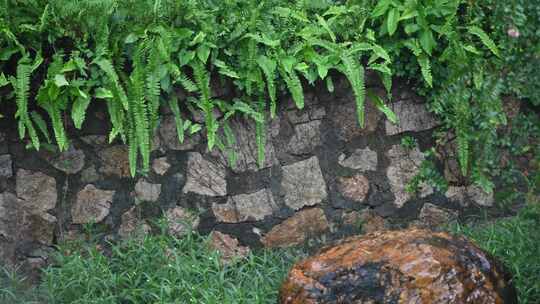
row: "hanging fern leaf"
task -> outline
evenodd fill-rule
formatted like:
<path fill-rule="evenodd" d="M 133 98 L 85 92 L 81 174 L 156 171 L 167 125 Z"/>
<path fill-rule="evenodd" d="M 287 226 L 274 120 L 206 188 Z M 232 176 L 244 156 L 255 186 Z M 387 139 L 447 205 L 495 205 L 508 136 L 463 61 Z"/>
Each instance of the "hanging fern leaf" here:
<path fill-rule="evenodd" d="M 268 93 L 271 102 L 270 105 L 270 112 L 272 120 L 275 117 L 277 105 L 276 104 L 276 96 L 275 77 L 276 77 L 275 73 L 277 65 L 276 61 L 272 60 L 265 56 L 260 56 L 257 60 L 257 62 L 262 71 L 265 76 Z"/>
<path fill-rule="evenodd" d="M 81 129 L 83 123 L 85 119 L 87 109 L 90 103 L 91 99 L 89 97 L 83 98 L 85 97 L 78 97 L 73 104 L 72 107 L 71 117 L 73 121 L 75 126 L 77 129 Z"/>
<path fill-rule="evenodd" d="M 468 29 L 469 33 L 478 37 L 481 41 L 492 53 L 498 57 L 500 57 L 500 52 L 497 46 L 493 40 L 480 28 L 476 26 L 469 26 Z"/>
<path fill-rule="evenodd" d="M 46 139 L 49 144 L 51 143 L 50 135 L 47 127 L 47 123 L 45 121 L 39 113 L 33 110 L 30 114 L 32 119 L 41 133 Z"/>
<path fill-rule="evenodd" d="M 421 72 L 424 79 L 429 86 L 430 87 L 432 87 L 432 78 L 431 67 L 429 59 L 427 56 L 422 54 L 423 55 L 418 56 L 417 59 L 419 64 L 421 68 Z"/>
<path fill-rule="evenodd" d="M 182 119 L 179 107 L 177 98 L 173 97 L 172 97 L 170 98 L 169 99 L 169 105 L 174 116 L 177 133 L 178 139 L 180 143 L 184 143 L 184 132 L 185 132 L 183 119 Z"/>
<path fill-rule="evenodd" d="M 354 94 L 357 112 L 357 117 L 360 127 L 364 129 L 365 123 L 364 115 L 365 92 L 364 69 L 362 66 L 353 59 L 348 56 L 344 55 L 341 57 L 342 63 L 338 69 L 346 76 L 350 83 Z"/>

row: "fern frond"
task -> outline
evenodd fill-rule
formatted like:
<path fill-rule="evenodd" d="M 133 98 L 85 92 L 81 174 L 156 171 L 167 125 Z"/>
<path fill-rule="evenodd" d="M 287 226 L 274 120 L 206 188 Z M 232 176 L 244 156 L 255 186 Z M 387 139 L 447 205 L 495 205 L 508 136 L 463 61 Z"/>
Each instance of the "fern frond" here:
<path fill-rule="evenodd" d="M 493 40 L 480 28 L 476 26 L 469 26 L 468 29 L 469 33 L 478 37 L 481 41 L 492 53 L 498 57 L 500 57 L 500 52 L 497 46 Z"/>
<path fill-rule="evenodd" d="M 194 73 L 195 80 L 199 89 L 200 95 L 200 106 L 203 110 L 205 117 L 205 122 L 207 131 L 208 145 L 208 149 L 212 150 L 215 143 L 216 138 L 216 134 L 218 130 L 219 126 L 213 114 L 214 105 L 210 97 L 211 96 L 210 85 L 210 78 L 209 73 L 201 62 L 196 62 L 192 66 Z"/>
<path fill-rule="evenodd" d="M 89 105 L 91 100 L 90 98 L 79 97 L 77 98 L 76 98 L 72 106 L 71 118 L 73 120 L 75 127 L 80 130 L 85 119 L 87 109 Z"/>
<path fill-rule="evenodd" d="M 429 86 L 430 87 L 432 87 L 432 79 L 431 66 L 429 58 L 425 55 L 423 54 L 419 56 L 418 55 L 417 60 L 421 68 L 421 72 L 424 79 Z"/>
<path fill-rule="evenodd" d="M 277 105 L 276 104 L 276 94 L 275 79 L 276 75 L 275 73 L 277 65 L 276 61 L 269 58 L 265 56 L 261 56 L 256 60 L 264 75 L 265 75 L 268 94 L 270 99 L 270 112 L 272 120 L 275 117 Z"/>
<path fill-rule="evenodd" d="M 169 98 L 169 105 L 174 116 L 177 133 L 178 139 L 180 143 L 184 143 L 184 132 L 185 134 L 183 119 L 182 119 L 179 107 L 177 98 L 172 97 L 174 98 Z"/>
<path fill-rule="evenodd" d="M 364 68 L 358 63 L 353 59 L 348 56 L 345 55 L 341 56 L 342 63 L 338 69 L 346 76 L 350 83 L 355 97 L 356 108 L 358 121 L 362 129 L 365 125 L 365 110 L 364 112 L 365 96 L 366 94 L 365 89 Z"/>
<path fill-rule="evenodd" d="M 30 115 L 32 119 L 41 133 L 46 139 L 49 144 L 51 143 L 50 135 L 45 121 L 39 113 L 35 111 L 31 111 Z"/>
<path fill-rule="evenodd" d="M 300 80 L 297 74 L 293 71 L 289 73 L 282 67 L 280 67 L 279 70 L 281 76 L 285 82 L 290 93 L 297 108 L 302 110 L 304 107 L 304 94 L 302 85 Z"/>

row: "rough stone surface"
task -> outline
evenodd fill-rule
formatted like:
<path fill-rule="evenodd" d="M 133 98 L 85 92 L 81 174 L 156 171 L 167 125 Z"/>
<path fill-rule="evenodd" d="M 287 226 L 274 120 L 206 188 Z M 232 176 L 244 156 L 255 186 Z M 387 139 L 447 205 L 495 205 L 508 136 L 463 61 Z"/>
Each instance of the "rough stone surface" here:
<path fill-rule="evenodd" d="M 347 213 L 343 214 L 342 220 L 343 224 L 355 227 L 359 229 L 363 233 L 370 233 L 387 229 L 387 225 L 386 221 L 373 210 L 366 209 L 362 211 L 354 211 Z"/>
<path fill-rule="evenodd" d="M 368 148 L 363 149 L 357 149 L 348 157 L 345 156 L 345 154 L 341 154 L 338 160 L 338 162 L 341 166 L 352 169 L 366 171 L 375 171 L 377 168 L 378 160 L 377 153 Z"/>
<path fill-rule="evenodd" d="M 173 116 L 164 116 L 160 124 L 159 133 L 161 137 L 161 142 L 163 142 L 168 149 L 179 151 L 192 150 L 201 141 L 201 136 L 197 133 L 193 135 L 186 135 L 183 144 L 179 142 L 175 121 Z"/>
<path fill-rule="evenodd" d="M 458 202 L 463 207 L 469 206 L 469 201 L 477 205 L 484 207 L 492 207 L 494 203 L 494 194 L 485 192 L 478 186 L 473 185 L 471 186 L 465 186 L 457 187 L 453 186 L 449 187 L 445 195 L 449 200 Z"/>
<path fill-rule="evenodd" d="M 199 217 L 191 212 L 181 207 L 175 207 L 166 211 L 166 215 L 165 213 L 168 223 L 168 229 L 170 233 L 178 237 L 182 236 L 193 230 L 197 229 L 200 221 Z"/>
<path fill-rule="evenodd" d="M 378 123 L 381 118 L 381 112 L 375 108 L 372 102 L 366 99 L 365 108 L 365 124 L 364 129 L 360 127 L 357 116 L 355 103 L 354 102 L 354 97 L 351 92 L 348 96 L 349 102 L 344 104 L 337 104 L 332 106 L 330 116 L 337 131 L 339 138 L 344 140 L 349 141 L 357 137 L 369 134 L 375 131 Z"/>
<path fill-rule="evenodd" d="M 101 147 L 107 145 L 108 141 L 106 136 L 102 135 L 88 135 L 78 138 L 81 140 L 85 143 L 94 147 Z"/>
<path fill-rule="evenodd" d="M 493 193 L 487 193 L 480 188 L 479 186 L 474 185 L 472 186 L 467 187 L 467 194 L 470 199 L 478 205 L 482 206 L 483 207 L 489 207 L 493 206 L 494 202 L 494 197 Z"/>
<path fill-rule="evenodd" d="M 52 209 L 56 206 L 57 198 L 57 192 L 55 179 L 40 172 L 35 172 L 22 169 L 18 169 L 16 176 L 16 189 L 17 197 L 21 199 L 21 203 L 27 208 L 37 213 L 47 211 Z"/>
<path fill-rule="evenodd" d="M 162 158 L 155 159 L 152 163 L 152 167 L 155 173 L 159 175 L 163 175 L 170 169 L 171 165 L 167 160 L 167 158 L 165 157 L 160 157 Z"/>
<path fill-rule="evenodd" d="M 463 238 L 454 237 L 446 233 L 437 233 L 419 229 L 371 233 L 362 237 L 350 238 L 335 246 L 323 249 L 320 253 L 295 264 L 280 290 L 279 304 L 352 303 L 453 303 L 512 304 L 517 303 L 516 292 L 510 282 L 510 278 L 499 263 L 472 243 Z"/>
<path fill-rule="evenodd" d="M 28 220 L 25 233 L 27 234 L 26 238 L 36 241 L 44 245 L 49 246 L 53 244 L 54 230 L 57 220 L 54 216 L 44 212 L 40 213 L 29 214 L 27 220 Z"/>
<path fill-rule="evenodd" d="M 409 131 L 414 131 L 416 132 L 430 129 L 435 127 L 440 123 L 427 110 L 424 103 L 416 103 L 412 100 L 401 100 L 391 105 L 391 108 L 398 118 L 398 123 L 394 124 L 387 120 L 386 123 L 386 131 L 387 135 L 393 135 Z"/>
<path fill-rule="evenodd" d="M 218 222 L 231 223 L 236 223 L 250 221 L 258 221 L 264 219 L 264 217 L 272 215 L 273 211 L 278 208 L 269 189 L 264 189 L 257 192 L 249 194 L 242 194 L 230 197 L 228 199 L 226 204 L 221 204 L 213 203 L 212 208 L 213 212 Z"/>
<path fill-rule="evenodd" d="M 322 209 L 318 208 L 313 208 L 311 209 L 306 209 L 298 212 L 294 215 L 281 223 L 273 227 L 261 240 L 265 247 L 286 247 L 303 244 L 310 236 L 317 236 L 329 229 L 329 223 Z"/>
<path fill-rule="evenodd" d="M 134 237 L 139 237 L 148 234 L 151 230 L 150 226 L 146 223 L 147 222 L 139 217 L 136 207 L 132 207 L 131 209 L 124 213 L 121 217 L 121 224 L 118 231 L 118 234 L 121 238 L 126 239 Z"/>
<path fill-rule="evenodd" d="M 227 234 L 222 233 L 218 231 L 213 231 L 210 236 L 210 242 L 209 247 L 213 250 L 219 251 L 222 263 L 229 264 L 235 260 L 247 257 L 249 255 L 250 251 L 248 247 L 242 246 L 239 243 L 237 239 Z"/>
<path fill-rule="evenodd" d="M 357 202 L 361 202 L 365 200 L 370 188 L 369 181 L 363 174 L 358 174 L 351 177 L 339 177 L 337 180 L 337 185 L 338 189 L 344 198 Z"/>
<path fill-rule="evenodd" d="M 315 148 L 321 145 L 321 136 L 320 132 L 321 120 L 315 120 L 310 122 L 299 124 L 294 127 L 295 131 L 294 135 L 290 140 L 287 146 L 290 153 L 296 155 L 301 155 L 308 154 L 314 151 Z"/>
<path fill-rule="evenodd" d="M 310 122 L 310 121 L 323 119 L 326 115 L 326 111 L 324 107 L 316 105 L 311 105 L 301 110 L 295 109 L 297 110 L 292 110 L 287 112 L 287 116 L 290 122 L 294 124 L 298 124 Z"/>
<path fill-rule="evenodd" d="M 71 210 L 72 220 L 74 224 L 99 223 L 108 215 L 113 201 L 114 191 L 109 191 L 97 189 L 94 185 L 88 185 L 78 193 L 76 201 Z"/>
<path fill-rule="evenodd" d="M 93 165 L 90 166 L 82 171 L 81 174 L 81 183 L 86 184 L 93 183 L 99 180 L 100 178 L 100 176 L 96 170 L 95 166 Z"/>
<path fill-rule="evenodd" d="M 72 145 L 68 151 L 53 154 L 46 153 L 45 159 L 55 168 L 67 174 L 75 174 L 81 171 L 85 164 L 85 155 L 83 151 L 75 148 Z"/>
<path fill-rule="evenodd" d="M 298 210 L 306 206 L 312 206 L 320 203 L 327 198 L 327 193 L 326 186 L 317 157 L 310 157 L 312 158 L 283 167 L 283 175 L 281 185 L 284 195 L 284 200 L 286 205 L 295 210 Z"/>
<path fill-rule="evenodd" d="M 9 178 L 13 176 L 12 161 L 11 156 L 8 154 L 4 155 L 0 155 L 0 178 Z"/>
<path fill-rule="evenodd" d="M 451 210 L 444 208 L 442 208 L 430 203 L 425 203 L 420 212 L 419 218 L 420 226 L 428 228 L 436 228 L 447 223 L 457 220 L 458 215 L 458 211 Z"/>
<path fill-rule="evenodd" d="M 101 160 L 99 171 L 101 173 L 108 176 L 114 176 L 121 177 L 125 178 L 130 177 L 130 170 L 128 154 L 128 147 L 124 145 L 118 145 L 116 146 L 111 146 L 104 149 L 99 152 L 99 156 Z"/>
<path fill-rule="evenodd" d="M 209 196 L 225 196 L 227 193 L 226 171 L 222 164 L 211 162 L 203 158 L 202 154 L 195 152 L 189 153 L 187 165 L 187 180 L 183 190 L 184 193 L 192 192 L 197 194 Z"/>
<path fill-rule="evenodd" d="M 162 188 L 161 184 L 156 184 L 150 183 L 144 179 L 140 179 L 135 186 L 135 193 L 137 201 L 155 202 L 158 200 L 161 193 L 161 188 Z"/>
<path fill-rule="evenodd" d="M 29 254 L 28 249 L 20 247 L 25 244 L 42 245 L 48 246 L 53 244 L 54 231 L 57 220 L 55 217 L 43 211 L 28 208 L 22 204 L 20 199 L 11 193 L 5 192 L 0 194 L 0 261 L 6 265 L 14 263 L 18 255 L 25 255 Z"/>
<path fill-rule="evenodd" d="M 232 131 L 235 136 L 236 142 L 233 146 L 232 149 L 236 156 L 236 161 L 234 166 L 230 166 L 227 153 L 215 152 L 215 154 L 218 154 L 224 166 L 231 167 L 232 171 L 236 173 L 240 173 L 248 171 L 257 171 L 264 168 L 268 168 L 278 163 L 274 146 L 270 136 L 267 136 L 264 149 L 265 151 L 265 161 L 260 168 L 258 164 L 258 147 L 256 137 L 256 127 L 254 121 L 248 121 L 238 118 L 230 120 L 230 126 Z M 270 125 L 267 133 L 272 134 L 276 128 L 279 130 L 279 120 L 276 119 L 277 124 Z"/>
<path fill-rule="evenodd" d="M 387 153 L 387 156 L 390 161 L 390 164 L 386 172 L 392 191 L 395 197 L 395 201 L 394 202 L 397 207 L 402 207 L 405 203 L 405 202 L 411 198 L 411 194 L 406 191 L 406 186 L 419 171 L 420 165 L 424 159 L 423 155 L 417 147 L 411 150 L 407 150 L 398 144 L 393 146 Z"/>

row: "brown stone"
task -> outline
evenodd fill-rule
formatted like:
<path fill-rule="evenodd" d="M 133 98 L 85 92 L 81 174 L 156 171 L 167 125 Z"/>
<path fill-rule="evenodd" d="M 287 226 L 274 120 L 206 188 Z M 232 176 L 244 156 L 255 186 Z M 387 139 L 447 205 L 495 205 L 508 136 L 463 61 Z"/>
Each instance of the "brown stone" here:
<path fill-rule="evenodd" d="M 369 191 L 370 186 L 368 180 L 363 174 L 358 174 L 351 177 L 339 177 L 337 181 L 337 185 L 339 190 L 344 198 L 357 202 L 361 202 L 365 200 Z"/>
<path fill-rule="evenodd" d="M 385 219 L 378 215 L 375 211 L 367 209 L 360 212 L 356 211 L 349 212 L 344 214 L 342 218 L 343 224 L 356 227 L 360 229 L 362 233 L 370 233 L 385 230 L 387 226 Z"/>
<path fill-rule="evenodd" d="M 87 186 L 77 194 L 77 199 L 71 210 L 72 219 L 74 224 L 82 224 L 94 222 L 97 223 L 101 221 L 109 214 L 109 210 L 113 201 L 114 191 L 109 191 L 97 189 L 95 186 L 91 184 Z"/>
<path fill-rule="evenodd" d="M 249 248 L 244 246 L 239 245 L 239 241 L 227 234 L 222 233 L 218 231 L 213 231 L 210 236 L 210 241 L 209 245 L 210 249 L 215 250 L 219 252 L 222 263 L 227 264 L 231 263 L 236 259 L 244 258 L 248 256 L 250 252 Z"/>
<path fill-rule="evenodd" d="M 22 169 L 18 169 L 16 176 L 16 187 L 17 197 L 21 199 L 21 202 L 30 212 L 35 213 L 44 212 L 52 209 L 56 206 L 57 198 L 57 192 L 55 179 L 40 172 L 35 172 Z"/>
<path fill-rule="evenodd" d="M 294 265 L 280 291 L 280 304 L 352 303 L 447 303 L 510 304 L 517 303 L 516 291 L 510 283 L 509 277 L 499 263 L 465 238 L 453 236 L 443 232 L 437 233 L 420 229 L 378 232 L 361 237 L 350 238 L 335 246 L 325 248 L 321 252 Z"/>
<path fill-rule="evenodd" d="M 155 159 L 152 164 L 152 167 L 155 173 L 159 175 L 163 175 L 168 171 L 171 166 L 168 162 L 166 157 L 160 157 L 162 158 Z"/>
<path fill-rule="evenodd" d="M 146 235 L 150 232 L 151 228 L 146 222 L 146 221 L 140 218 L 135 206 L 130 209 L 121 216 L 121 224 L 118 231 L 118 234 L 121 238 L 126 239 L 134 237 L 140 237 Z"/>
<path fill-rule="evenodd" d="M 120 177 L 130 177 L 130 168 L 128 154 L 128 146 L 114 146 L 108 147 L 99 152 L 99 156 L 101 160 L 101 166 L 99 170 L 102 174 L 108 175 L 112 175 Z"/>
<path fill-rule="evenodd" d="M 156 184 L 150 183 L 144 179 L 140 179 L 135 186 L 135 193 L 137 201 L 142 202 L 155 202 L 158 200 L 161 193 L 161 184 Z"/>
<path fill-rule="evenodd" d="M 310 209 L 306 209 L 298 212 L 278 225 L 273 227 L 260 241 L 267 247 L 287 247 L 301 244 L 308 239 L 308 237 L 318 235 L 328 230 L 329 226 L 327 219 L 322 209 L 318 208 L 314 208 Z"/>
<path fill-rule="evenodd" d="M 171 209 L 167 210 L 166 214 L 166 218 L 168 222 L 168 227 L 169 233 L 177 237 L 180 237 L 194 230 L 198 227 L 200 220 L 198 216 L 187 210 L 181 207 L 176 207 Z"/>
<path fill-rule="evenodd" d="M 85 155 L 83 151 L 70 146 L 70 148 L 66 151 L 57 153 L 43 152 L 44 158 L 55 168 L 67 174 L 75 174 L 81 171 L 85 164 Z"/>
<path fill-rule="evenodd" d="M 337 131 L 338 136 L 343 140 L 348 141 L 360 136 L 364 136 L 375 131 L 378 123 L 382 116 L 381 112 L 377 109 L 371 101 L 367 98 L 364 109 L 365 117 L 365 124 L 363 128 L 360 127 L 358 120 L 352 89 L 347 95 L 348 102 L 344 104 L 332 105 L 330 115 L 333 121 L 333 124 Z"/>
<path fill-rule="evenodd" d="M 436 228 L 441 226 L 452 221 L 456 220 L 458 216 L 458 212 L 453 210 L 445 209 L 447 208 L 442 208 L 430 203 L 426 203 L 422 208 L 419 216 L 420 226 L 428 228 Z"/>
<path fill-rule="evenodd" d="M 272 215 L 273 211 L 278 208 L 269 189 L 262 189 L 262 190 L 249 194 L 242 194 L 230 197 L 228 199 L 226 204 L 221 204 L 213 203 L 212 208 L 213 212 L 219 222 L 232 223 L 236 223 L 248 221 L 258 221 L 263 219 L 267 216 Z"/>

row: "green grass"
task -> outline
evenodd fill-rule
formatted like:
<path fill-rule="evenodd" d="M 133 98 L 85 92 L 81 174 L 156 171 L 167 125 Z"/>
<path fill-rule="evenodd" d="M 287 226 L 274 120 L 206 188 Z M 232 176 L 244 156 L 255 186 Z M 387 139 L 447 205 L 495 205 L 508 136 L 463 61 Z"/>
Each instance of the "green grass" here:
<path fill-rule="evenodd" d="M 452 228 L 452 231 L 466 236 L 472 239 L 482 248 L 497 257 L 506 265 L 508 269 L 513 275 L 514 285 L 518 291 L 519 303 L 526 304 L 536 304 L 540 303 L 540 206 L 534 205 L 522 209 L 517 216 L 486 223 L 479 225 L 459 225 Z"/>
<path fill-rule="evenodd" d="M 207 248 L 208 238 L 191 234 L 179 240 L 166 235 L 148 236 L 142 239 L 125 242 L 115 246 L 105 255 L 98 251 L 94 242 L 82 242 L 67 244 L 59 248 L 55 264 L 45 270 L 42 283 L 38 288 L 28 289 L 26 283 L 7 270 L 0 278 L 0 303 L 202 303 L 208 304 L 249 303 L 276 303 L 278 289 L 293 262 L 304 256 L 304 252 L 288 250 L 257 251 L 244 260 L 239 260 L 227 266 L 220 264 L 218 253 Z M 528 207 L 514 217 L 480 224 L 452 226 L 452 231 L 470 237 L 483 248 L 502 260 L 514 275 L 514 283 L 518 290 L 520 302 L 530 304 L 539 303 L 540 295 L 540 207 Z"/>

